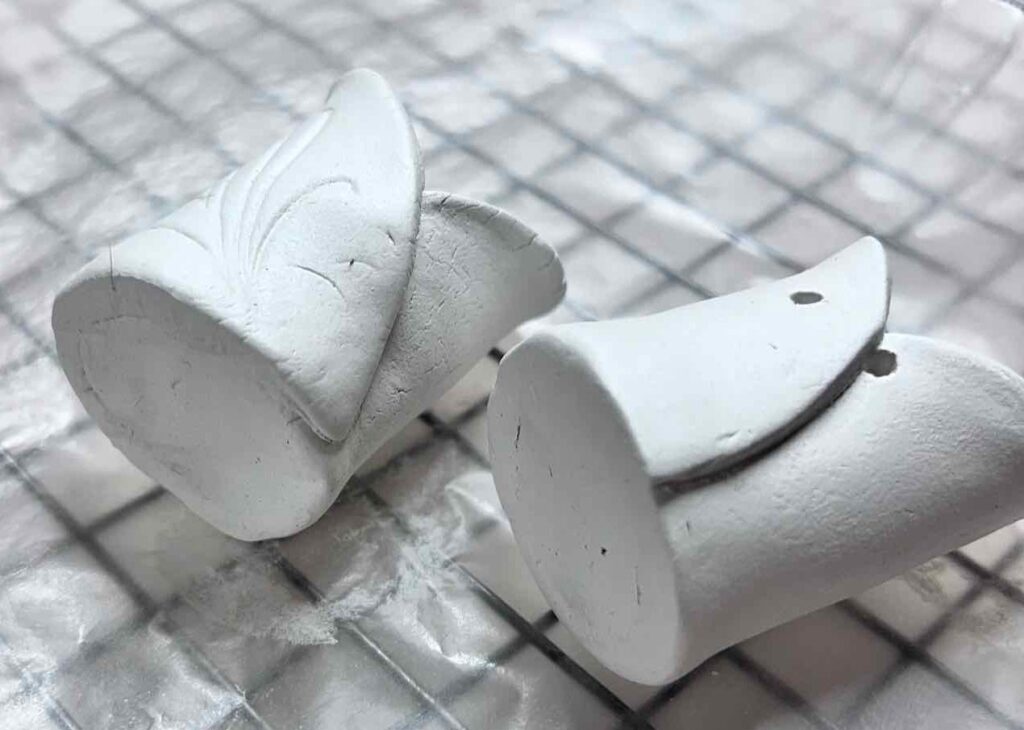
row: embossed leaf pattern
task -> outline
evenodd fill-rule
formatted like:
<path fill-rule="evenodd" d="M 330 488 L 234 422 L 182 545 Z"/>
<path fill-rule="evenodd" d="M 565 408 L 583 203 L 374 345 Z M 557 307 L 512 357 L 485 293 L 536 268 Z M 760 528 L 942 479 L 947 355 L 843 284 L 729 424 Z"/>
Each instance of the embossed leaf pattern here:
<path fill-rule="evenodd" d="M 422 183 L 416 143 L 403 109 L 383 80 L 369 72 L 355 72 L 345 77 L 331 94 L 326 109 L 303 122 L 294 131 L 255 160 L 229 175 L 202 197 L 188 203 L 158 224 L 200 248 L 215 276 L 205 278 L 207 289 L 196 295 L 229 316 L 223 322 L 278 366 L 289 388 L 288 395 L 310 426 L 326 441 L 343 441 L 357 416 L 399 310 L 411 271 Z"/>

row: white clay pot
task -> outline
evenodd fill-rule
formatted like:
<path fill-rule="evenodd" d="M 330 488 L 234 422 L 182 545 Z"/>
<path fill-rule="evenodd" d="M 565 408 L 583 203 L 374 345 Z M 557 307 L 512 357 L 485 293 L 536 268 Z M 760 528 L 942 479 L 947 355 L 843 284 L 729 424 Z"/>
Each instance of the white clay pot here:
<path fill-rule="evenodd" d="M 381 77 L 366 70 L 347 74 L 332 91 L 326 107 L 261 156 L 151 228 L 102 253 L 65 286 L 55 301 L 52 320 L 60 362 L 85 408 L 119 449 L 210 523 L 236 538 L 252 540 L 289 535 L 312 523 L 327 509 L 351 475 L 378 447 L 436 399 L 513 327 L 552 308 L 564 294 L 564 276 L 554 252 L 531 231 L 496 208 L 442 193 L 425 192 L 417 142 L 401 104 Z"/>
<path fill-rule="evenodd" d="M 526 561 L 557 615 L 601 662 L 628 679 L 653 684 L 671 681 L 733 643 L 873 586 L 1024 516 L 1024 379 L 990 360 L 933 339 L 883 333 L 889 296 L 883 250 L 876 241 L 865 238 L 814 269 L 776 283 L 647 317 L 558 326 L 523 341 L 502 360 L 488 412 L 491 456 L 496 485 Z"/>

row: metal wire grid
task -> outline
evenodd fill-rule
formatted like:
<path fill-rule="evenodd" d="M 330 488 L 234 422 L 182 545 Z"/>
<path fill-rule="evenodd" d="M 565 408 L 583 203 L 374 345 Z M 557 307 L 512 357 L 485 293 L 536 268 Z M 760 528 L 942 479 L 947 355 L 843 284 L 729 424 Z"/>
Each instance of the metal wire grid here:
<path fill-rule="evenodd" d="M 719 294 L 746 282 L 713 273 L 743 268 L 774 277 L 809 263 L 764 235 L 771 226 L 800 205 L 810 206 L 860 234 L 870 234 L 928 274 L 955 283 L 954 292 L 912 324 L 921 331 L 935 329 L 965 303 L 981 300 L 1024 319 L 1024 305 L 989 286 L 1024 259 L 1020 224 L 981 212 L 962 194 L 993 172 L 1018 180 L 1022 168 L 982 143 L 950 133 L 945 125 L 895 106 L 849 72 L 824 63 L 793 34 L 757 35 L 717 56 L 632 27 L 627 38 L 664 74 L 630 79 L 610 67 L 590 67 L 556 46 L 541 45 L 514 23 L 460 45 L 451 41 L 459 24 L 489 21 L 480 8 L 443 6 L 383 10 L 355 2 L 344 7 L 343 25 L 316 33 L 325 4 L 312 1 L 265 7 L 248 0 L 158 7 L 135 0 L 113 0 L 92 6 L 125 26 L 96 41 L 83 40 L 29 0 L 8 0 L 8 29 L 42 28 L 61 46 L 55 61 L 103 78 L 94 107 L 131 100 L 161 122 L 153 139 L 134 140 L 129 154 L 82 131 L 90 104 L 71 104 L 69 116 L 25 88 L 28 74 L 6 74 L 1 91 L 33 117 L 31 132 L 59 139 L 58 174 L 51 180 L 0 178 L 4 221 L 18 217 L 19 233 L 36 232 L 41 255 L 19 270 L 3 272 L 0 311 L 24 343 L 0 368 L 3 388 L 14 391 L 53 368 L 45 291 L 97 249 L 188 199 L 195 189 L 154 190 L 142 163 L 155 145 L 180 137 L 207 154 L 208 167 L 191 184 L 205 184 L 244 159 L 208 124 L 219 104 L 196 118 L 188 107 L 163 98 L 161 81 L 202 67 L 218 74 L 206 80 L 214 96 L 241 95 L 291 121 L 302 117 L 313 101 L 262 72 L 266 51 L 249 58 L 237 51 L 271 36 L 302 60 L 292 73 L 324 78 L 378 53 L 379 66 L 401 89 L 432 78 L 444 81 L 432 93 L 464 95 L 436 108 L 426 99 L 409 99 L 411 113 L 424 141 L 428 182 L 548 218 L 569 272 L 570 294 L 558 318 L 586 318 L 638 311 Z M 894 649 L 898 657 L 838 714 L 827 711 L 747 646 L 734 647 L 680 680 L 628 703 L 553 640 L 558 621 L 550 611 L 531 621 L 452 555 L 432 556 L 494 616 L 513 630 L 514 636 L 448 685 L 433 690 L 356 621 L 339 621 L 336 629 L 387 675 L 411 702 L 394 727 L 467 727 L 456 708 L 460 701 L 528 650 L 541 653 L 616 725 L 657 727 L 662 712 L 727 664 L 806 724 L 831 728 L 861 723 L 865 709 L 911 668 L 921 668 L 999 727 L 1024 727 L 1020 713 L 933 656 L 931 648 L 953 623 L 987 594 L 998 593 L 1019 613 L 1024 607 L 1022 588 L 1001 574 L 1020 559 L 1024 545 L 1017 539 L 990 565 L 958 550 L 947 559 L 969 578 L 970 587 L 913 640 L 857 600 L 840 603 L 840 613 Z M 174 620 L 179 594 L 158 601 L 118 560 L 101 536 L 166 497 L 156 485 L 91 522 L 82 521 L 32 473 L 32 463 L 94 427 L 78 419 L 5 439 L 0 451 L 6 473 L 65 531 L 23 569 L 29 573 L 56 555 L 81 548 L 131 601 L 130 619 L 102 640 L 63 661 L 56 674 L 83 677 L 113 648 L 144 627 L 157 627 L 197 671 L 224 691 L 226 709 L 214 724 L 224 727 L 281 727 L 256 705 L 314 650 L 297 647 L 242 686 Z M 874 105 L 984 164 L 940 191 L 823 125 L 807 112 L 822 99 L 837 92 Z M 975 276 L 906 242 L 915 227 L 937 211 L 952 211 L 981 229 L 1013 242 Z M 855 167 L 871 169 L 894 180 L 922 201 L 913 214 L 883 229 L 828 191 Z M 60 220 L 60 205 L 101 173 L 110 174 L 138 214 L 93 240 L 84 240 L 77 221 Z M 713 241 L 681 254 L 682 262 L 630 235 L 644 210 L 661 199 L 719 233 Z M 798 184 L 749 151 L 767 131 L 782 126 L 798 130 L 835 157 L 835 165 Z M 2 652 L 21 682 L 7 704 L 34 699 L 57 727 L 86 727 L 94 723 L 47 678 L 22 662 L 2 635 Z M 779 104 L 744 86 L 734 72 L 752 52 L 776 52 L 814 79 L 791 100 Z M 428 413 L 420 418 L 432 436 L 404 457 L 448 443 L 467 461 L 486 466 L 478 434 L 487 395 L 483 391 L 472 406 L 444 418 Z M 666 173 L 637 163 L 614 145 L 637 127 L 654 123 L 671 135 L 671 145 L 693 141 L 693 159 Z M 908 5 L 908 34 L 877 38 L 839 13 L 813 28 L 817 44 L 854 36 L 895 62 L 934 7 Z M 754 180 L 769 205 L 744 215 L 693 196 L 693 181 L 717 172 L 727 183 Z M 362 504 L 421 553 L 415 530 L 369 477 L 344 491 L 339 510 Z M 252 548 L 310 603 L 325 602 L 323 590 L 275 543 Z M 116 61 L 119 44 L 157 39 L 178 47 L 163 68 L 139 69 Z M 696 3 L 672 3 L 673 22 L 719 25 L 723 34 L 744 38 L 744 24 Z M 698 102 L 723 98 L 742 111 L 735 129 L 718 127 L 727 117 L 696 118 L 677 107 L 698 89 Z M 510 87 L 490 66 L 528 45 L 541 69 L 524 73 Z M 627 273 L 619 281 L 586 286 L 594 259 Z M 543 153 L 534 160 L 510 143 L 524 128 L 536 135 Z M 600 101 L 607 113 L 565 114 L 575 96 Z M 977 45 L 995 45 L 992 36 L 953 22 L 953 31 Z M 565 22 L 589 22 L 595 11 L 589 5 L 560 9 Z M 589 174 L 615 192 L 595 201 L 582 183 Z M 217 569 L 226 573 L 247 556 L 239 554 Z M 259 150 L 259 142 L 246 140 L 243 154 Z"/>

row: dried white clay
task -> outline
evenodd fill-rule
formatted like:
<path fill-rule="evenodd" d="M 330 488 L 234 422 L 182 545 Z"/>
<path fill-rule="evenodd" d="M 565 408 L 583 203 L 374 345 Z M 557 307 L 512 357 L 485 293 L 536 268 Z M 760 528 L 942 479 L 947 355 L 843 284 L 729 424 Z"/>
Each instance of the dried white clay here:
<path fill-rule="evenodd" d="M 521 322 L 551 309 L 564 294 L 564 275 L 553 251 L 526 228 L 498 209 L 443 193 L 425 193 L 417 143 L 401 104 L 380 76 L 365 70 L 348 73 L 333 90 L 325 108 L 268 151 L 150 229 L 133 236 L 92 261 L 67 284 L 54 304 L 53 324 L 60 361 L 79 398 L 114 444 L 203 518 L 233 537 L 252 540 L 289 535 L 316 521 L 362 462 L 464 374 L 494 343 Z"/>
<path fill-rule="evenodd" d="M 651 684 L 670 681 L 735 642 L 858 592 L 1024 516 L 1024 379 L 994 362 L 931 339 L 883 333 L 889 294 L 882 248 L 874 239 L 864 239 L 812 270 L 762 287 L 643 318 L 560 326 L 527 339 L 503 359 L 489 407 L 491 458 L 499 494 L 525 558 L 556 613 L 600 661 L 628 679 Z"/>

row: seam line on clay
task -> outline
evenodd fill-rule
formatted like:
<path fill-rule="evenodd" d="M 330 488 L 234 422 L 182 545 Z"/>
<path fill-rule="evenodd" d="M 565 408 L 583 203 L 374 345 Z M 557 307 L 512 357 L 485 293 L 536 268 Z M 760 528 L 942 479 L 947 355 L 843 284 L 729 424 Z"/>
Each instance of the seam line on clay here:
<path fill-rule="evenodd" d="M 302 141 L 288 159 L 282 165 L 278 171 L 273 173 L 267 188 L 257 205 L 246 227 L 246 215 L 249 210 L 250 203 L 253 199 L 253 193 L 258 183 L 264 174 L 270 174 L 270 170 L 286 145 L 282 144 L 271 158 L 256 173 L 246 193 L 246 202 L 243 208 L 236 240 L 236 248 L 239 254 L 243 240 L 250 240 L 256 232 L 256 226 L 268 201 L 272 196 L 275 189 L 282 179 L 296 162 L 320 136 L 323 131 L 327 128 L 332 112 L 325 110 L 317 124 L 311 127 L 306 140 Z M 247 235 L 242 236 L 243 227 L 247 229 Z"/>
<path fill-rule="evenodd" d="M 708 470 L 692 477 L 677 479 L 670 478 L 661 480 L 652 485 L 656 504 L 660 508 L 692 490 L 719 482 L 744 469 L 776 449 L 799 432 L 844 395 L 858 379 L 863 370 L 866 360 L 880 345 L 886 330 L 884 323 L 871 336 L 843 370 L 833 380 L 827 388 L 798 415 L 779 429 L 762 440 L 754 443 L 750 449 L 728 461 L 721 468 L 716 468 L 714 460 L 705 465 Z"/>
<path fill-rule="evenodd" d="M 218 222 L 219 232 L 219 238 L 222 242 L 227 234 L 228 222 L 224 200 L 231 184 L 238 176 L 238 173 L 244 168 L 238 168 L 233 171 L 218 184 L 217 188 L 216 217 Z"/>
<path fill-rule="evenodd" d="M 188 233 L 174 225 L 168 222 L 164 222 L 150 228 L 145 232 L 154 232 L 164 230 L 174 233 L 188 240 L 203 250 L 207 254 L 213 258 L 214 254 L 210 248 L 198 238 L 190 233 Z"/>
<path fill-rule="evenodd" d="M 331 285 L 333 288 L 343 300 L 347 301 L 347 298 L 343 291 L 336 282 L 321 272 L 311 267 L 299 264 L 291 264 L 291 267 L 308 273 L 321 279 Z"/>
<path fill-rule="evenodd" d="M 394 317 L 392 317 L 389 325 L 388 332 L 374 367 L 373 374 L 356 410 L 349 429 L 344 438 L 339 441 L 320 435 L 324 440 L 331 444 L 344 443 L 356 431 L 362 419 L 364 408 L 371 392 L 376 384 L 383 360 L 388 351 L 398 318 L 400 317 L 405 305 L 410 282 L 414 274 L 417 253 L 420 247 L 416 245 L 416 241 L 412 240 L 407 243 L 412 246 L 413 250 L 403 288 L 400 302 Z M 298 410 L 311 429 L 320 436 L 319 431 L 312 423 L 303 410 Z M 394 243 L 395 239 L 390 231 L 384 230 L 385 236 Z"/>
<path fill-rule="evenodd" d="M 238 215 L 233 235 L 233 245 L 237 253 L 246 223 L 249 219 L 249 211 L 254 202 L 252 193 L 262 174 L 277 158 L 284 146 L 286 139 L 280 139 L 253 163 L 253 168 L 240 184 L 242 188 L 241 192 L 242 202 L 241 210 Z"/>
<path fill-rule="evenodd" d="M 346 175 L 340 176 L 319 181 L 313 185 L 301 191 L 290 200 L 276 213 L 258 242 L 251 252 L 250 259 L 250 273 L 255 273 L 258 268 L 260 259 L 268 241 L 282 220 L 307 197 L 326 187 L 341 184 L 347 184 L 350 190 L 358 195 L 358 185 L 354 179 Z"/>

